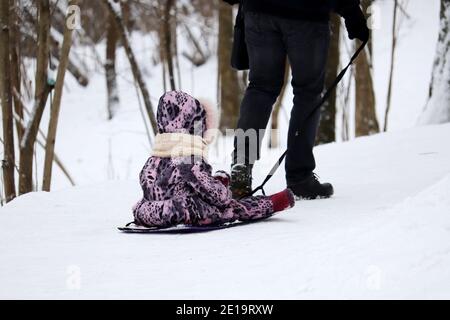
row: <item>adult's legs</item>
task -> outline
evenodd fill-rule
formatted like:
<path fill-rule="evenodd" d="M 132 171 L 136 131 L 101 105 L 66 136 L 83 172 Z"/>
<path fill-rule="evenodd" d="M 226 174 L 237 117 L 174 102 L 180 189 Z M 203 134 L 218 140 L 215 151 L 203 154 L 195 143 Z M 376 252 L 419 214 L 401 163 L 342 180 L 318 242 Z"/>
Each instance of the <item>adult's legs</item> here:
<path fill-rule="evenodd" d="M 323 90 L 330 35 L 329 23 L 321 22 L 285 20 L 282 26 L 289 60 L 291 65 L 293 78 L 292 82 L 294 97 L 294 104 L 291 114 L 288 136 L 288 153 L 286 159 L 286 177 L 288 186 L 295 185 L 310 177 L 316 166 L 313 151 L 320 118 L 320 110 L 312 111 L 319 101 Z"/>
<path fill-rule="evenodd" d="M 283 85 L 286 59 L 286 52 L 281 31 L 279 28 L 276 17 L 248 12 L 245 17 L 246 31 L 246 38 L 250 63 L 249 84 L 242 102 L 240 112 L 240 117 L 237 125 L 238 129 L 235 138 L 233 157 L 233 163 L 249 164 L 252 165 L 260 157 L 260 144 L 263 137 L 261 133 L 266 129 L 273 105 L 281 91 Z"/>

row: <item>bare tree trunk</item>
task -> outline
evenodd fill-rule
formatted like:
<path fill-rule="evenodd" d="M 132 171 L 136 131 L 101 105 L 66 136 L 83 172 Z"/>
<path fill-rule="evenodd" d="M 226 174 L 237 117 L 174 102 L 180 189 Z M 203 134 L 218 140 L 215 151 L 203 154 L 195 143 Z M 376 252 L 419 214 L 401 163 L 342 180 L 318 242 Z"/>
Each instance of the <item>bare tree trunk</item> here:
<path fill-rule="evenodd" d="M 164 52 L 161 56 L 161 59 L 162 75 L 163 89 L 165 93 L 167 91 L 166 76 L 167 72 L 166 71 L 166 65 L 164 56 Z"/>
<path fill-rule="evenodd" d="M 219 128 L 223 131 L 226 129 L 231 129 L 236 128 L 239 112 L 239 104 L 240 104 L 238 91 L 240 92 L 238 77 L 236 71 L 232 69 L 230 65 L 233 33 L 233 11 L 232 7 L 220 0 L 219 7 L 219 34 L 218 55 L 219 77 L 221 116 Z"/>
<path fill-rule="evenodd" d="M 35 149 L 35 145 L 39 128 L 39 127 L 48 97 L 53 87 L 47 84 L 46 84 L 41 95 L 37 101 L 38 103 L 33 109 L 28 125 L 25 129 L 24 135 L 20 145 L 20 163 L 19 168 L 20 172 L 19 179 L 19 191 L 21 195 L 28 193 L 33 191 L 33 160 Z"/>
<path fill-rule="evenodd" d="M 352 87 L 353 73 L 353 68 L 349 71 L 351 72 L 348 81 L 344 97 L 342 115 L 342 131 L 341 136 L 343 141 L 348 141 L 350 138 L 350 133 L 349 124 L 350 120 L 349 111 L 349 107 L 350 95 Z"/>
<path fill-rule="evenodd" d="M 0 87 L 0 95 L 2 111 L 2 117 L 4 154 L 4 158 L 2 162 L 3 176 L 6 202 L 13 200 L 16 196 L 14 171 L 15 163 L 14 138 L 14 132 L 13 114 L 11 88 L 11 72 L 9 55 L 11 50 L 9 49 L 10 43 L 10 14 L 9 1 L 0 1 Z"/>
<path fill-rule="evenodd" d="M 164 34 L 165 30 L 164 23 L 160 23 L 159 26 L 158 30 L 158 34 L 159 46 L 158 45 L 160 62 L 162 74 L 163 91 L 166 92 L 167 90 L 167 84 L 166 80 L 167 76 L 166 52 L 165 47 L 165 39 Z M 164 12 L 164 10 L 162 0 L 160 0 L 158 4 L 157 11 L 158 9 L 158 16 L 163 16 Z"/>
<path fill-rule="evenodd" d="M 450 0 L 441 0 L 440 19 L 440 27 L 438 41 L 436 48 L 436 52 L 429 91 L 429 99 L 425 108 L 419 120 L 420 124 L 436 124 L 450 122 L 450 37 Z"/>
<path fill-rule="evenodd" d="M 333 90 L 328 100 L 321 106 L 321 116 L 320 125 L 317 137 L 317 144 L 330 143 L 336 141 L 336 90 Z M 328 54 L 328 60 L 326 69 L 325 88 L 329 88 L 335 80 L 338 74 L 340 61 L 340 18 L 337 14 L 333 14 L 331 18 L 331 37 L 330 46 Z"/>
<path fill-rule="evenodd" d="M 169 79 L 171 90 L 175 90 L 176 88 L 175 84 L 174 67 L 173 63 L 172 40 L 171 16 L 171 11 L 174 4 L 174 0 L 166 0 L 164 11 L 163 23 L 164 29 L 163 35 L 164 37 L 164 41 L 165 59 L 167 64 Z"/>
<path fill-rule="evenodd" d="M 391 63 L 390 68 L 388 88 L 386 108 L 385 113 L 384 126 L 384 130 L 386 133 L 388 126 L 388 122 L 389 112 L 391 108 L 392 93 L 393 77 L 395 61 L 395 53 L 397 41 L 397 20 L 398 4 L 398 0 L 394 0 L 393 26 L 392 29 L 392 38 L 391 59 Z"/>
<path fill-rule="evenodd" d="M 11 68 L 11 78 L 12 90 L 17 90 L 17 92 L 21 93 L 21 80 L 20 63 L 19 44 L 20 38 L 20 34 L 18 26 L 17 5 L 17 0 L 10 0 L 10 46 Z M 23 120 L 23 106 L 20 99 L 15 98 L 15 95 L 13 95 L 14 108 L 14 112 Z M 18 140 L 21 141 L 24 133 L 22 126 L 16 125 Z"/>
<path fill-rule="evenodd" d="M 46 145 L 44 166 L 43 181 L 43 191 L 50 191 L 52 174 L 52 167 L 53 163 L 57 129 L 61 104 L 65 75 L 69 59 L 69 55 L 72 44 L 72 39 L 73 29 L 69 27 L 67 22 L 70 17 L 68 12 L 64 31 L 64 35 L 61 52 L 61 58 L 58 70 L 55 88 L 55 95 L 53 101 L 49 124 L 47 140 Z M 69 0 L 69 6 L 76 5 L 79 0 Z"/>
<path fill-rule="evenodd" d="M 38 45 L 37 66 L 35 84 L 35 99 L 37 100 L 41 95 L 47 82 L 47 76 L 49 54 L 50 32 L 50 5 L 49 0 L 38 0 L 39 13 L 38 22 L 39 27 L 38 36 Z"/>
<path fill-rule="evenodd" d="M 355 71 L 355 92 L 356 96 L 355 115 L 355 133 L 357 137 L 369 135 L 377 133 L 380 131 L 376 113 L 376 105 L 372 73 L 370 66 L 370 58 L 366 50 L 362 51 L 356 62 Z M 372 0 L 362 0 L 362 7 L 366 13 L 369 6 Z M 355 43 L 357 48 L 361 43 Z"/>
<path fill-rule="evenodd" d="M 362 51 L 356 63 L 355 74 L 356 83 L 355 86 L 356 95 L 355 118 L 355 128 L 357 137 L 375 134 L 380 132 L 379 126 L 376 114 L 375 103 L 375 94 L 374 92 L 372 74 L 369 65 L 368 57 L 365 51 Z"/>
<path fill-rule="evenodd" d="M 286 61 L 286 65 L 285 70 L 283 86 L 279 96 L 274 106 L 271 119 L 271 127 L 269 143 L 269 148 L 278 148 L 279 144 L 278 127 L 279 129 L 279 116 L 282 106 L 284 97 L 288 83 L 290 72 L 290 66 L 288 61 Z"/>
<path fill-rule="evenodd" d="M 125 25 L 128 32 L 131 32 L 133 30 L 134 22 L 132 19 L 131 13 L 130 2 L 129 0 L 124 0 L 120 1 L 121 12 L 122 12 L 124 24 Z"/>
<path fill-rule="evenodd" d="M 179 90 L 182 90 L 182 81 L 180 65 L 179 57 L 178 36 L 177 32 L 178 28 L 178 23 L 177 16 L 178 14 L 177 7 L 176 5 L 174 6 L 175 10 L 172 28 L 173 38 L 174 36 L 173 43 L 173 48 L 175 60 L 175 66 L 177 74 L 178 82 L 178 86 Z"/>
<path fill-rule="evenodd" d="M 109 14 L 107 31 L 106 50 L 106 56 L 105 69 L 107 89 L 107 103 L 108 119 L 111 120 L 114 116 L 119 106 L 119 99 L 117 82 L 116 69 L 116 50 L 118 38 L 118 34 L 116 24 L 114 20 L 114 16 L 110 13 Z"/>
<path fill-rule="evenodd" d="M 123 45 L 130 63 L 133 75 L 141 91 L 145 105 L 146 109 L 154 134 L 158 132 L 156 119 L 151 102 L 149 93 L 136 60 L 134 53 L 132 49 L 124 26 L 121 18 L 117 12 L 114 9 L 111 4 L 108 0 L 102 0 L 104 4 L 111 14 L 113 14 L 115 19 L 117 28 Z"/>
<path fill-rule="evenodd" d="M 35 103 L 29 123 L 25 131 L 20 144 L 19 187 L 19 192 L 21 195 L 33 191 L 33 160 L 35 144 L 38 130 L 49 94 L 51 90 L 47 82 L 48 74 L 49 43 L 50 25 L 50 7 L 49 0 L 39 0 L 38 35 L 38 43 L 37 68 L 35 82 Z"/>

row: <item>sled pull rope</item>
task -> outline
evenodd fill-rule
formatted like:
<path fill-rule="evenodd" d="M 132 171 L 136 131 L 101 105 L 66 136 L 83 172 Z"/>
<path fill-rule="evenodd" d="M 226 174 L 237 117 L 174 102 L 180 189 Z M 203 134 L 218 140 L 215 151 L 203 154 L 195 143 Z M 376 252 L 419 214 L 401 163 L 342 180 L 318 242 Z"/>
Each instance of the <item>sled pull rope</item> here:
<path fill-rule="evenodd" d="M 311 111 L 306 118 L 306 120 L 310 118 L 328 99 L 333 91 L 341 81 L 345 75 L 347 71 L 353 64 L 359 55 L 364 49 L 368 42 L 368 38 L 367 40 L 363 41 L 359 48 L 356 51 L 351 58 L 350 61 L 345 68 L 341 71 L 337 77 L 331 85 L 327 90 L 319 102 Z M 261 185 L 252 191 L 248 196 L 253 196 L 257 191 L 262 191 L 263 195 L 265 195 L 264 187 L 273 176 L 279 168 L 280 166 L 287 156 L 288 150 L 286 149 L 285 151 L 277 161 L 268 174 Z M 299 136 L 299 132 L 297 129 L 297 136 Z"/>

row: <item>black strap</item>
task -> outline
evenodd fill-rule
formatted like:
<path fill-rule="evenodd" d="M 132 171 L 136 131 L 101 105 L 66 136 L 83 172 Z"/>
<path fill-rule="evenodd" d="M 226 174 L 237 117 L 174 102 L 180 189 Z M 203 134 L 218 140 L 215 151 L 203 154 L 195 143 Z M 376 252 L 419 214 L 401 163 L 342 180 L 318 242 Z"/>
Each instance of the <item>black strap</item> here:
<path fill-rule="evenodd" d="M 337 86 L 343 78 L 350 67 L 355 61 L 368 42 L 366 39 L 359 47 L 351 58 L 347 66 L 342 70 L 334 81 L 331 85 L 327 90 L 319 102 L 311 111 L 307 116 L 306 120 L 314 114 L 327 100 L 330 96 L 332 92 Z M 266 177 L 261 185 L 252 191 L 249 195 L 250 196 L 261 190 L 264 195 L 265 195 L 264 187 L 273 176 L 276 172 L 286 157 L 289 150 L 286 150 L 274 165 L 269 173 Z"/>

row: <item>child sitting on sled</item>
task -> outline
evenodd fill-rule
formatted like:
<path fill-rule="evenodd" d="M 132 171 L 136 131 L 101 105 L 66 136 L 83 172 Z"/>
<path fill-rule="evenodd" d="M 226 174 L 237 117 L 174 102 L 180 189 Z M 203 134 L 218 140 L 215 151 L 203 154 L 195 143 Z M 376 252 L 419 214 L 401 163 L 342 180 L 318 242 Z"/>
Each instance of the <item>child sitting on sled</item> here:
<path fill-rule="evenodd" d="M 178 91 L 174 91 L 164 94 L 160 99 L 157 112 L 157 121 L 159 133 L 156 137 L 152 155 L 143 168 L 140 175 L 140 183 L 143 190 L 143 198 L 132 208 L 136 224 L 147 227 L 167 228 L 181 224 L 193 226 L 201 226 L 218 225 L 239 220 L 246 221 L 269 217 L 277 212 L 293 207 L 295 203 L 293 193 L 288 189 L 269 197 L 263 196 L 249 197 L 239 200 L 234 200 L 228 187 L 230 177 L 224 171 L 212 176 L 211 166 L 206 161 L 207 146 L 212 142 L 216 124 L 214 110 L 186 93 Z"/>

